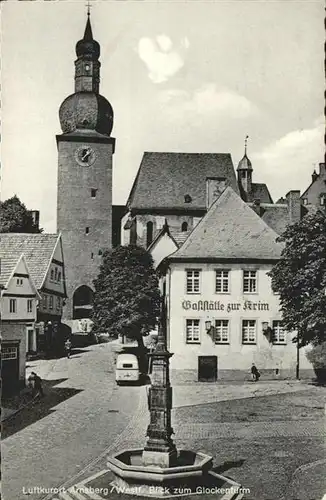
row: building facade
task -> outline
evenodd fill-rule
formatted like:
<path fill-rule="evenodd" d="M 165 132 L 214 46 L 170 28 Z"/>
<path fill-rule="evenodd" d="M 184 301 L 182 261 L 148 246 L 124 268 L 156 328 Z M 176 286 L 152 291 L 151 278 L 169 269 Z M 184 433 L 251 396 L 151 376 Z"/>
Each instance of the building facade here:
<path fill-rule="evenodd" d="M 326 205 L 326 174 L 325 163 L 319 163 L 319 174 L 314 170 L 312 177 L 311 183 L 307 189 L 304 192 L 301 197 L 302 202 L 304 206 L 308 209 L 312 207 L 321 209 L 325 209 Z"/>
<path fill-rule="evenodd" d="M 61 320 L 64 302 L 67 297 L 65 279 L 65 264 L 63 254 L 63 248 L 61 235 L 53 234 L 46 234 L 2 233 L 1 238 L 1 254 L 16 258 L 23 253 L 30 271 L 31 277 L 40 296 L 40 300 L 38 305 L 35 326 L 26 345 L 26 349 L 29 354 L 44 352 L 48 354 L 53 354 L 61 350 L 65 339 L 62 330 Z"/>
<path fill-rule="evenodd" d="M 23 254 L 16 260 L 16 257 L 6 253 L 1 248 L 0 255 L 0 284 L 1 288 L 0 309 L 1 331 L 1 369 L 2 391 L 4 396 L 8 395 L 18 390 L 23 387 L 25 383 L 26 355 L 29 347 L 36 348 L 35 328 L 34 328 L 37 312 L 37 305 L 40 299 L 40 296 L 31 277 L 30 272 Z"/>
<path fill-rule="evenodd" d="M 75 319 L 89 317 L 92 308 L 93 282 L 97 275 L 103 251 L 112 245 L 112 158 L 115 146 L 115 139 L 110 136 L 113 125 L 113 111 L 109 102 L 99 94 L 100 72 L 100 46 L 93 38 L 89 13 L 83 39 L 77 42 L 75 68 L 75 92 L 64 100 L 59 111 L 62 134 L 57 136 L 58 156 L 57 228 L 62 235 L 67 277 L 67 299 L 64 311 L 64 319 Z"/>

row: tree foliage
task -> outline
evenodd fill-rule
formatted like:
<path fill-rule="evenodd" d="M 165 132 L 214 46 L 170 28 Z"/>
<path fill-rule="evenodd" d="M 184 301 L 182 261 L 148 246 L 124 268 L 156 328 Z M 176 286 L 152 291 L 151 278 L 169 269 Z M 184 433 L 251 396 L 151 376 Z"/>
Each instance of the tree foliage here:
<path fill-rule="evenodd" d="M 285 243 L 281 258 L 270 273 L 273 289 L 280 294 L 280 301 L 284 327 L 289 331 L 297 330 L 299 337 L 299 345 L 303 346 L 309 343 L 318 344 L 325 340 L 326 322 L 326 220 L 324 212 L 319 211 L 314 214 L 309 214 L 296 224 L 289 226 L 278 240 Z"/>
<path fill-rule="evenodd" d="M 19 199 L 15 194 L 12 198 L 10 198 L 3 202 L 0 202 L 0 233 L 14 233 L 40 233 L 41 231 L 38 226 L 34 224 L 33 218 L 31 214 L 26 208 L 26 207 Z"/>
<path fill-rule="evenodd" d="M 133 245 L 129 246 L 119 246 L 110 251 L 104 252 L 103 258 L 98 277 L 94 281 L 95 291 L 92 318 L 94 322 L 93 331 L 98 332 L 107 332 L 115 336 L 123 334 L 132 339 L 136 339 L 141 346 L 142 336 L 147 334 L 156 326 L 160 305 L 160 292 L 158 286 L 158 280 L 151 255 L 144 249 Z"/>

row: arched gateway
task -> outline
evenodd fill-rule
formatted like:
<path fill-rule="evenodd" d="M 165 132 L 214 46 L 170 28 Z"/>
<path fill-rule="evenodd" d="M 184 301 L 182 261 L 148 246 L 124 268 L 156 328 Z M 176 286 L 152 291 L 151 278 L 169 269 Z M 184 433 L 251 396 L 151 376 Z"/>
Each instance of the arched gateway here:
<path fill-rule="evenodd" d="M 91 288 L 85 285 L 83 285 L 76 289 L 73 295 L 73 319 L 89 318 L 92 309 L 94 292 Z"/>

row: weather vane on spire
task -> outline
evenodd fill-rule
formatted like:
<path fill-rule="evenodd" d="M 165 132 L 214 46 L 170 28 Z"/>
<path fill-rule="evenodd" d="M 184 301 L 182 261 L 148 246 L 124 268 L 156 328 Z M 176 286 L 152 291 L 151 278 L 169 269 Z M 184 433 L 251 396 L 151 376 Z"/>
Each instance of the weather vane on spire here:
<path fill-rule="evenodd" d="M 247 135 L 246 134 L 245 141 L 245 154 L 247 154 L 247 144 L 249 136 Z"/>
<path fill-rule="evenodd" d="M 92 6 L 91 5 L 90 0 L 88 0 L 87 5 L 86 3 L 87 11 L 87 16 L 90 16 L 90 10 Z"/>

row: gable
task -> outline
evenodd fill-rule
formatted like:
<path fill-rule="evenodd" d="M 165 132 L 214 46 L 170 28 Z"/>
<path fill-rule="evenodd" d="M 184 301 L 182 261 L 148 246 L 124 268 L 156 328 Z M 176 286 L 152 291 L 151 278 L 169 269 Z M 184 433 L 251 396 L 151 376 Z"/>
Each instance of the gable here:
<path fill-rule="evenodd" d="M 178 247 L 175 241 L 171 237 L 168 232 L 166 232 L 155 241 L 149 250 L 153 258 L 155 269 L 160 264 L 162 260 L 172 253 L 176 251 Z"/>
<path fill-rule="evenodd" d="M 23 253 L 33 281 L 37 289 L 41 288 L 58 239 L 58 234 L 46 234 L 40 233 L 36 234 L 14 233 L 1 233 L 1 254 L 3 255 L 10 256 L 18 261 L 19 256 Z"/>
<path fill-rule="evenodd" d="M 12 273 L 8 280 L 6 285 L 5 294 L 13 294 L 18 296 L 27 295 L 34 295 L 39 299 L 39 295 L 37 291 L 30 275 L 29 270 L 23 255 L 22 255 L 16 264 L 12 269 Z"/>

